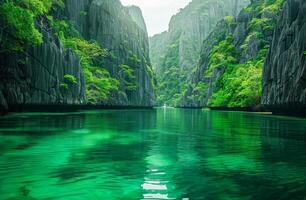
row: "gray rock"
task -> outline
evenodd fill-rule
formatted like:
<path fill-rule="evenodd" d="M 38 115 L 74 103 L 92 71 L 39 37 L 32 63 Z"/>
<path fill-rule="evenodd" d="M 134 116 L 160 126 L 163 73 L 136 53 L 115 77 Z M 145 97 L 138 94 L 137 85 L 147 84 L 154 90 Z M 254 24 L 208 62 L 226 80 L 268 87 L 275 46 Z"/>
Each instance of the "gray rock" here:
<path fill-rule="evenodd" d="M 82 34 L 84 38 L 96 40 L 102 47 L 107 49 L 115 56 L 110 59 L 106 59 L 104 65 L 99 67 L 106 68 L 113 77 L 120 79 L 119 66 L 121 64 L 125 64 L 131 67 L 135 71 L 137 88 L 135 91 L 128 91 L 123 88 L 123 89 L 107 102 L 103 102 L 108 105 L 120 105 L 143 106 L 153 106 L 155 101 L 155 97 L 153 89 L 153 78 L 150 73 L 151 65 L 149 55 L 149 45 L 147 31 L 141 11 L 137 6 L 127 7 L 122 6 L 119 0 L 81 0 L 81 2 L 73 0 L 68 0 L 66 4 L 67 15 L 72 22 Z M 74 13 L 86 12 L 86 16 L 80 17 Z M 136 56 L 139 61 L 131 60 L 131 56 Z"/>
<path fill-rule="evenodd" d="M 107 102 L 100 102 L 109 105 L 153 106 L 155 98 L 153 90 L 153 83 L 150 66 L 148 38 L 143 18 L 140 9 L 136 7 L 125 8 L 121 4 L 119 0 L 65 0 L 66 7 L 63 16 L 79 31 L 82 37 L 88 40 L 95 39 L 103 48 L 107 48 L 115 57 L 105 59 L 104 64 L 99 67 L 107 69 L 113 77 L 120 79 L 119 68 L 119 64 L 125 64 L 131 66 L 135 71 L 136 79 L 138 88 L 134 91 L 128 91 L 124 88 L 117 94 L 111 94 L 111 99 Z M 10 109 L 14 109 L 14 105 L 56 105 L 60 104 L 65 105 L 78 105 L 86 103 L 85 91 L 86 85 L 82 68 L 78 57 L 72 50 L 64 48 L 57 37 L 52 32 L 45 21 L 39 21 L 37 24 L 44 37 L 42 45 L 32 47 L 27 47 L 25 54 L 0 54 L 0 112 Z M 63 89 L 61 85 L 64 81 L 64 76 L 67 74 L 73 75 L 77 79 L 77 84 L 70 85 L 68 90 Z M 130 57 L 135 55 L 138 59 L 131 61 Z"/>
<path fill-rule="evenodd" d="M 170 67 L 172 66 L 161 66 L 160 59 L 165 53 L 168 46 L 179 40 L 179 69 L 183 71 L 189 70 L 191 71 L 198 63 L 201 50 L 201 45 L 206 38 L 207 38 L 218 22 L 226 16 L 236 16 L 240 10 L 248 5 L 250 1 L 248 0 L 209 0 L 205 1 L 199 0 L 193 0 L 190 4 L 183 9 L 170 20 L 168 31 L 154 36 L 150 38 L 150 52 L 153 66 L 156 68 L 157 74 L 164 70 L 160 68 Z"/>
<path fill-rule="evenodd" d="M 78 56 L 74 54 L 71 50 L 65 50 L 56 37 L 51 33 L 40 27 L 43 34 L 43 42 L 41 45 L 27 48 L 24 54 L 0 54 L 0 69 L 1 73 L 0 78 L 0 87 L 3 92 L 0 92 L 1 106 L 6 109 L 14 109 L 14 105 L 20 105 L 41 104 L 45 105 L 50 104 L 81 104 L 85 103 L 85 83 L 82 68 L 80 64 Z M 68 90 L 62 90 L 59 84 L 64 83 L 64 76 L 67 74 L 73 75 L 77 79 L 77 84 L 73 85 L 72 84 Z"/>
<path fill-rule="evenodd" d="M 289 107 L 306 107 L 306 57 L 305 53 L 306 47 L 306 1 L 302 0 L 287 0 L 282 13 L 278 22 L 277 27 L 274 33 L 272 44 L 265 63 L 263 75 L 263 90 L 262 103 L 267 107 L 276 107 L 280 108 Z"/>
<path fill-rule="evenodd" d="M 128 12 L 132 18 L 142 30 L 146 33 L 147 33 L 147 28 L 143 17 L 142 12 L 140 8 L 136 6 L 129 6 L 127 7 L 126 7 L 128 11 Z"/>
<path fill-rule="evenodd" d="M 0 115 L 1 115 L 7 112 L 8 110 L 8 106 L 6 100 L 6 99 L 3 94 L 1 89 L 0 92 Z"/>

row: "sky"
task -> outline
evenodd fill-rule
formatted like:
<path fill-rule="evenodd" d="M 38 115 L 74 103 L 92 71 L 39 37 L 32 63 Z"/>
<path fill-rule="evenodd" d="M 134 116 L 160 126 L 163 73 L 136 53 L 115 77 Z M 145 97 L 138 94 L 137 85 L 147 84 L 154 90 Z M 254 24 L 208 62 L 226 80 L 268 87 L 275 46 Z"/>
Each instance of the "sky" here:
<path fill-rule="evenodd" d="M 172 16 L 178 12 L 180 8 L 182 8 L 186 6 L 191 0 L 121 0 L 122 4 L 125 5 L 135 5 L 141 8 L 143 14 L 145 19 L 149 35 L 149 36 L 153 36 L 155 34 L 160 33 L 167 30 L 169 22 Z"/>

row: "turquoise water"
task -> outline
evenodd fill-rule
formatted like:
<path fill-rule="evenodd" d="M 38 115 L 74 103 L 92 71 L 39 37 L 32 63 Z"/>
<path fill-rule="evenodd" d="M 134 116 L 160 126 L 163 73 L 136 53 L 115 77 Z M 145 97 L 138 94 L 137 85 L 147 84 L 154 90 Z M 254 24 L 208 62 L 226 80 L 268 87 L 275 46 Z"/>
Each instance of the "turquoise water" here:
<path fill-rule="evenodd" d="M 228 200 L 271 200 L 306 199 L 306 120 L 295 118 L 272 116 L 248 113 L 219 112 L 196 110 L 166 109 L 155 109 L 153 110 L 119 110 L 93 111 L 74 113 L 31 113 L 13 114 L 0 119 L 0 199 L 15 199 L 74 200 L 83 199 L 114 200 L 151 199 Z"/>

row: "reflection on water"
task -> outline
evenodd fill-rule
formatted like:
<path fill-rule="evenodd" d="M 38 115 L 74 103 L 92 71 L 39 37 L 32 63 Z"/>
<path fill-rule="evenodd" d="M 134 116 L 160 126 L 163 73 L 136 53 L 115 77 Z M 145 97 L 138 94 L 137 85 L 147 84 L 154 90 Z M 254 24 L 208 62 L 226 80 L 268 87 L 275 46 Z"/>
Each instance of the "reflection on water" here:
<path fill-rule="evenodd" d="M 237 199 L 241 200 L 304 199 L 306 194 L 306 121 L 302 119 L 245 113 L 213 112 L 198 110 L 158 109 L 156 110 L 134 110 L 92 111 L 76 113 L 58 114 L 42 113 L 38 114 L 28 113 L 11 115 L 0 119 L 0 199 L 94 199 L 121 200 L 144 199 L 209 199 L 216 200 Z"/>

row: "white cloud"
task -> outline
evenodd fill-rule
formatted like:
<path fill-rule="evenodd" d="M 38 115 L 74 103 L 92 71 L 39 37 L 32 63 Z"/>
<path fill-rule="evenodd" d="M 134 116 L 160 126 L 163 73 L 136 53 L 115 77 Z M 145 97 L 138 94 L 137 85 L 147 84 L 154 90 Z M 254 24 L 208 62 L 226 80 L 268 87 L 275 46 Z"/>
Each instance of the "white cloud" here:
<path fill-rule="evenodd" d="M 121 0 L 122 4 L 125 5 L 135 5 L 141 8 L 142 11 L 147 25 L 148 31 L 150 36 L 164 31 L 168 29 L 168 24 L 172 16 L 177 13 L 179 9 L 184 7 L 192 0 Z"/>

